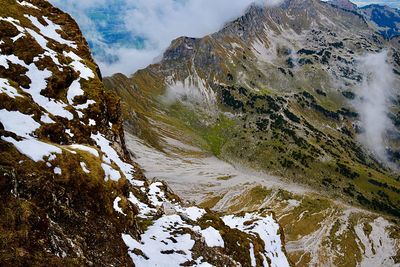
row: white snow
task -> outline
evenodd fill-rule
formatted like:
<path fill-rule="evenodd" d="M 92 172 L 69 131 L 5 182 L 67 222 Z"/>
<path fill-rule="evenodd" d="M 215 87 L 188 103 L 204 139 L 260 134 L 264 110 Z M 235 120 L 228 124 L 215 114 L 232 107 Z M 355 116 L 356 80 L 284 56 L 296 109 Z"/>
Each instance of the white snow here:
<path fill-rule="evenodd" d="M 116 197 L 113 203 L 113 206 L 114 210 L 126 216 L 126 215 L 123 211 L 119 206 L 118 204 L 121 200 L 121 198 L 120 197 Z"/>
<path fill-rule="evenodd" d="M 196 221 L 202 217 L 206 212 L 204 209 L 202 209 L 195 207 L 181 208 L 183 207 L 178 207 L 175 209 L 179 212 L 183 213 L 191 219 L 191 220 Z"/>
<path fill-rule="evenodd" d="M 58 67 L 58 68 L 61 72 L 62 70 L 60 67 L 61 65 L 58 59 L 58 55 L 56 52 L 49 48 L 47 46 L 48 41 L 41 35 L 34 31 L 34 30 L 27 28 L 26 29 L 26 30 L 36 41 L 45 51 L 43 54 L 38 56 L 38 57 L 42 58 L 45 56 L 49 56 L 52 60 Z"/>
<path fill-rule="evenodd" d="M 1 137 L 4 141 L 12 143 L 17 148 L 20 153 L 24 154 L 28 157 L 37 162 L 43 160 L 43 157 L 50 155 L 51 153 L 55 153 L 59 154 L 63 153 L 61 149 L 57 147 L 37 140 L 32 138 L 33 139 L 26 139 L 21 141 L 17 141 L 14 139 L 10 137 Z"/>
<path fill-rule="evenodd" d="M 20 21 L 11 17 L 3 18 L 0 17 L 0 21 L 6 21 L 12 24 L 16 27 L 19 32 L 24 32 L 24 28 L 19 25 L 20 23 Z"/>
<path fill-rule="evenodd" d="M 38 69 L 34 63 L 24 67 L 28 67 L 28 71 L 26 74 L 30 79 L 32 81 L 29 90 L 25 91 L 30 94 L 35 102 L 40 106 L 46 109 L 50 113 L 58 116 L 63 117 L 69 120 L 73 119 L 73 115 L 68 111 L 64 109 L 67 105 L 59 101 L 42 96 L 40 92 L 47 87 L 47 83 L 46 79 L 51 77 L 53 73 L 46 69 L 42 71 Z"/>
<path fill-rule="evenodd" d="M 172 215 L 170 216 L 164 216 L 155 221 L 153 225 L 149 227 L 145 233 L 141 235 L 141 243 L 133 239 L 131 236 L 123 234 L 122 237 L 129 249 L 129 253 L 134 263 L 138 266 L 148 266 L 171 267 L 179 266 L 184 262 L 193 260 L 191 250 L 195 242 L 191 238 L 190 234 L 184 234 L 178 229 L 191 228 L 191 226 L 184 223 L 179 215 Z M 148 259 L 131 252 L 134 249 L 140 249 L 145 254 Z M 161 253 L 166 251 L 173 252 L 170 254 Z M 172 233 L 174 229 L 178 230 Z"/>
<path fill-rule="evenodd" d="M 18 97 L 16 96 L 22 97 L 14 87 L 12 87 L 8 81 L 8 80 L 1 78 L 0 79 L 0 92 L 3 93 L 7 94 L 9 97 L 13 98 Z"/>
<path fill-rule="evenodd" d="M 110 179 L 114 181 L 118 181 L 121 177 L 121 176 L 120 172 L 116 170 L 112 167 L 109 165 L 105 163 L 102 163 L 101 166 L 103 169 L 105 173 L 105 180 L 108 181 L 106 180 Z"/>
<path fill-rule="evenodd" d="M 61 175 L 62 174 L 62 170 L 58 167 L 55 167 L 54 169 L 54 173 L 58 175 Z"/>
<path fill-rule="evenodd" d="M 156 213 L 157 210 L 153 208 L 151 208 L 146 204 L 139 201 L 132 192 L 130 192 L 128 200 L 129 201 L 133 204 L 137 206 L 139 210 L 139 216 L 142 217 L 148 217 L 146 216 L 152 213 Z"/>
<path fill-rule="evenodd" d="M 65 131 L 70 137 L 74 137 L 74 135 L 71 131 L 70 129 L 66 129 Z"/>
<path fill-rule="evenodd" d="M 165 197 L 164 190 L 163 192 L 160 188 L 160 186 L 164 185 L 160 182 L 154 182 L 156 183 L 152 183 L 149 187 L 148 197 L 151 202 L 152 205 L 158 207 L 162 206 L 163 202 L 166 200 Z"/>
<path fill-rule="evenodd" d="M 96 121 L 92 119 L 89 119 L 89 126 L 96 126 Z"/>
<path fill-rule="evenodd" d="M 371 232 L 369 236 L 365 234 L 362 224 L 359 224 L 354 227 L 355 232 L 361 243 L 361 247 L 363 248 L 363 258 L 360 264 L 361 267 L 378 266 L 397 266 L 393 260 L 393 256 L 396 255 L 398 244 L 396 244 L 396 240 L 391 238 L 386 230 L 386 228 L 390 226 L 389 222 L 385 218 L 379 217 L 369 224 L 372 228 Z"/>
<path fill-rule="evenodd" d="M 254 247 L 253 243 L 250 243 L 250 251 L 251 265 L 252 267 L 256 267 L 256 260 L 254 252 Z"/>
<path fill-rule="evenodd" d="M 70 105 L 73 105 L 74 103 L 74 98 L 78 96 L 84 95 L 84 91 L 81 88 L 80 82 L 77 80 L 75 80 L 71 85 L 68 90 L 67 94 L 67 98 Z"/>
<path fill-rule="evenodd" d="M 36 41 L 44 50 L 48 50 L 47 46 L 47 42 L 48 42 L 44 37 L 33 30 L 28 28 L 26 30 Z"/>
<path fill-rule="evenodd" d="M 73 106 L 75 107 L 75 108 L 80 110 L 87 109 L 89 106 L 90 105 L 97 103 L 93 100 L 87 100 L 87 102 L 83 104 Z M 77 112 L 79 112 L 78 110 Z"/>
<path fill-rule="evenodd" d="M 20 1 L 22 2 L 17 1 L 17 3 L 21 4 L 20 5 L 35 9 L 39 9 L 39 8 L 30 3 L 29 3 L 25 1 Z"/>
<path fill-rule="evenodd" d="M 226 216 L 222 218 L 222 219 L 227 226 L 238 229 L 244 232 L 251 234 L 256 234 L 263 240 L 265 245 L 264 256 L 269 258 L 271 261 L 271 266 L 276 267 L 290 266 L 288 261 L 282 249 L 282 244 L 280 235 L 278 234 L 279 226 L 272 216 L 273 215 L 262 216 L 258 214 L 254 213 L 246 213 L 243 217 L 239 217 L 232 215 Z"/>
<path fill-rule="evenodd" d="M 210 227 L 200 231 L 200 232 L 204 238 L 207 245 L 207 246 L 212 247 L 224 247 L 224 242 L 219 232 L 214 228 L 210 226 Z"/>
<path fill-rule="evenodd" d="M 30 134 L 40 127 L 40 124 L 35 121 L 32 117 L 33 116 L 23 114 L 17 111 L 8 111 L 4 109 L 3 109 L 1 110 L 0 111 L 0 120 L 3 125 L 5 130 L 8 131 L 12 132 L 22 137 L 30 137 Z"/>
<path fill-rule="evenodd" d="M 63 117 L 69 120 L 73 119 L 73 115 L 68 111 L 64 109 L 67 105 L 59 101 L 45 97 L 39 93 L 43 90 L 46 89 L 47 85 L 46 79 L 50 78 L 53 73 L 46 69 L 40 71 L 37 66 L 33 63 L 27 66 L 24 61 L 20 60 L 19 58 L 14 55 L 0 55 L 0 65 L 5 67 L 7 70 L 9 67 L 8 61 L 9 62 L 20 65 L 28 69 L 26 75 L 31 81 L 30 88 L 24 91 L 32 96 L 33 100 L 40 106 L 46 109 L 51 114 Z M 34 61 L 38 59 L 35 57 Z"/>
<path fill-rule="evenodd" d="M 47 160 L 50 161 L 52 161 L 56 159 L 57 158 L 55 154 L 51 154 L 48 158 Z"/>
<path fill-rule="evenodd" d="M 53 121 L 47 113 L 44 113 L 41 117 L 41 122 L 50 124 L 51 123 L 55 123 L 54 120 Z"/>
<path fill-rule="evenodd" d="M 134 185 L 139 186 L 143 186 L 145 182 L 141 181 L 135 180 L 132 173 L 136 172 L 135 171 L 132 165 L 126 163 L 122 161 L 116 151 L 111 147 L 110 142 L 110 141 L 105 138 L 102 134 L 98 133 L 99 134 L 92 134 L 91 137 L 97 144 L 100 148 L 103 153 L 104 153 L 102 158 L 105 163 L 110 164 L 111 164 L 111 161 L 115 163 L 124 174 L 127 179 Z"/>
<path fill-rule="evenodd" d="M 99 154 L 97 150 L 93 148 L 83 145 L 79 144 L 73 144 L 69 146 L 73 149 L 84 151 L 89 153 L 96 157 L 99 157 Z"/>
<path fill-rule="evenodd" d="M 16 41 L 26 35 L 23 33 L 19 33 L 18 35 L 12 38 L 11 38 L 13 42 L 17 42 Z"/>
<path fill-rule="evenodd" d="M 32 23 L 33 25 L 39 29 L 41 34 L 46 37 L 55 41 L 61 44 L 64 44 L 69 46 L 75 49 L 77 49 L 77 45 L 73 42 L 65 39 L 61 37 L 61 35 L 56 31 L 62 31 L 61 27 L 59 25 L 55 24 L 50 20 L 46 17 L 42 17 L 48 25 L 46 26 L 41 24 L 37 18 L 33 16 L 29 15 L 25 15 Z"/>
<path fill-rule="evenodd" d="M 80 165 L 82 169 L 85 173 L 90 173 L 90 171 L 87 167 L 87 166 L 84 162 L 80 162 Z"/>
<path fill-rule="evenodd" d="M 64 56 L 68 57 L 73 61 L 69 64 L 74 68 L 74 70 L 80 73 L 80 77 L 83 79 L 87 80 L 90 78 L 94 78 L 94 74 L 93 71 L 84 64 L 81 62 L 83 61 L 82 58 L 81 58 L 73 52 L 64 52 Z"/>

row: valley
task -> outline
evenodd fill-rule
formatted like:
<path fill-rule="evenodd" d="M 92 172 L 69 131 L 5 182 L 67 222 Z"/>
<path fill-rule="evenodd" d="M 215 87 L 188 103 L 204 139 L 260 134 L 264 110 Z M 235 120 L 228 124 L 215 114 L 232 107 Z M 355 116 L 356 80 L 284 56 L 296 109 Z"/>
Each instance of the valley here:
<path fill-rule="evenodd" d="M 290 260 L 297 266 L 318 266 L 323 265 L 346 266 L 394 266 L 400 254 L 398 234 L 400 230 L 396 220 L 366 210 L 360 207 L 351 206 L 341 201 L 333 200 L 325 194 L 304 186 L 263 173 L 230 164 L 215 157 L 211 153 L 180 141 L 171 137 L 170 133 L 163 136 L 162 151 L 157 150 L 135 136 L 127 132 L 125 136 L 128 149 L 135 155 L 135 159 L 142 167 L 148 179 L 162 180 L 167 182 L 173 191 L 180 195 L 184 201 L 222 213 L 238 213 L 265 209 L 273 211 L 284 231 L 286 247 Z M 350 254 L 355 257 L 342 257 Z"/>

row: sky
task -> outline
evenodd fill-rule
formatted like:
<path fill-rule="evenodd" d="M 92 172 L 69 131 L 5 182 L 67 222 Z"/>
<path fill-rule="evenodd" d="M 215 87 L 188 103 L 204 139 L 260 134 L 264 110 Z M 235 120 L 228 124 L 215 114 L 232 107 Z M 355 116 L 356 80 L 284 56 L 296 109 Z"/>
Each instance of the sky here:
<path fill-rule="evenodd" d="M 400 8 L 400 0 L 377 0 L 379 1 L 373 0 L 375 1 L 369 0 L 360 0 L 356 1 L 351 1 L 353 2 L 359 6 L 362 6 L 370 4 L 377 4 L 386 5 L 397 8 Z"/>
<path fill-rule="evenodd" d="M 254 2 L 263 3 L 274 5 L 283 0 L 83 0 L 48 0 L 53 4 L 72 15 L 80 26 L 93 51 L 96 60 L 104 76 L 108 76 L 117 73 L 131 74 L 139 69 L 144 68 L 158 59 L 173 39 L 181 36 L 200 37 L 218 31 L 225 23 L 242 15 L 248 6 Z M 400 0 L 379 0 L 390 5 L 400 7 Z M 357 4 L 363 5 L 371 3 L 375 3 L 379 1 L 359 0 Z"/>

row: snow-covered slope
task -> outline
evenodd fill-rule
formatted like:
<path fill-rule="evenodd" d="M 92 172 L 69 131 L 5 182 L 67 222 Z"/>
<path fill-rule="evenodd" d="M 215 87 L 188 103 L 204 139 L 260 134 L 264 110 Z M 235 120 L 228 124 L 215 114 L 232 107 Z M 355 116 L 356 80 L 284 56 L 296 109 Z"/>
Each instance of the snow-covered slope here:
<path fill-rule="evenodd" d="M 0 266 L 52 265 L 59 266 L 181 266 L 289 266 L 281 236 L 281 231 L 271 211 L 243 214 L 222 218 L 216 213 L 185 204 L 160 181 L 148 182 L 137 165 L 131 160 L 125 145 L 119 101 L 114 95 L 104 90 L 100 73 L 90 54 L 87 44 L 74 21 L 68 15 L 53 7 L 47 1 L 37 0 L 28 1 L 1 0 L 0 19 L 0 234 L 1 243 Z"/>

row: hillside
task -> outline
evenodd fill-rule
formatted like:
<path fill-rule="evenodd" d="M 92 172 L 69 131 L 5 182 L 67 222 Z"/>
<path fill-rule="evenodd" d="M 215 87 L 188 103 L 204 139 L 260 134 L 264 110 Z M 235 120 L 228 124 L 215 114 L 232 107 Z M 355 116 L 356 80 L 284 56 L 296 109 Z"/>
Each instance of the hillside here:
<path fill-rule="evenodd" d="M 130 79 L 119 74 L 105 80 L 106 86 L 117 92 L 126 103 L 125 113 L 134 112 L 134 116 L 126 116 L 127 121 L 134 119 L 141 129 L 136 129 L 133 122 L 133 131 L 157 148 L 157 135 L 151 132 L 158 127 L 152 121 L 169 124 L 187 132 L 193 143 L 206 147 L 215 155 L 232 162 L 239 162 L 247 166 L 291 179 L 340 196 L 377 210 L 399 216 L 399 179 L 396 167 L 390 168 L 391 164 L 397 165 L 397 158 L 399 129 L 395 127 L 384 134 L 384 145 L 392 149 L 381 154 L 360 142 L 359 135 L 369 129 L 363 122 L 355 101 L 364 97 L 359 88 L 363 81 L 363 71 L 360 65 L 360 59 L 363 54 L 384 51 L 390 64 L 389 73 L 393 69 L 394 85 L 399 85 L 399 43 L 386 41 L 375 33 L 359 15 L 312 0 L 291 0 L 279 8 L 265 9 L 254 6 L 242 17 L 229 24 L 219 32 L 200 39 L 183 37 L 173 41 L 165 53 L 162 61 L 136 73 Z M 388 112 L 395 126 L 398 116 L 398 88 L 395 87 Z M 384 161 L 390 154 L 392 163 L 387 165 Z"/>
<path fill-rule="evenodd" d="M 0 115 L 0 188 L 1 192 L 0 217 L 0 266 L 188 266 L 237 266 L 239 262 L 243 266 L 290 266 L 285 250 L 283 233 L 272 210 L 265 209 L 252 212 L 221 215 L 211 211 L 187 205 L 162 182 L 146 180 L 139 166 L 133 161 L 126 147 L 119 98 L 104 89 L 100 72 L 90 53 L 88 46 L 77 25 L 69 15 L 50 5 L 47 1 L 35 0 L 30 1 L 0 0 Z"/>
<path fill-rule="evenodd" d="M 248 211 L 268 207 L 274 209 L 284 230 L 289 257 L 298 266 L 325 264 L 329 266 L 373 266 L 399 264 L 399 249 L 398 224 L 400 200 L 398 124 L 399 108 L 399 43 L 396 38 L 387 39 L 376 31 L 375 26 L 363 15 L 319 1 L 309 0 L 289 0 L 277 7 L 251 6 L 243 16 L 227 24 L 220 31 L 201 38 L 180 37 L 172 42 L 160 61 L 127 77 L 120 73 L 104 79 L 105 86 L 121 96 L 128 148 L 134 153 L 139 148 L 136 158 L 148 175 L 165 179 L 186 199 L 221 212 Z M 367 93 L 380 85 L 387 92 L 373 96 Z M 162 168 L 168 168 L 172 173 L 164 173 Z M 370 250 L 371 245 L 383 250 Z M 388 98 L 379 98 L 387 93 Z M 369 143 L 371 137 L 376 143 Z"/>

